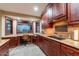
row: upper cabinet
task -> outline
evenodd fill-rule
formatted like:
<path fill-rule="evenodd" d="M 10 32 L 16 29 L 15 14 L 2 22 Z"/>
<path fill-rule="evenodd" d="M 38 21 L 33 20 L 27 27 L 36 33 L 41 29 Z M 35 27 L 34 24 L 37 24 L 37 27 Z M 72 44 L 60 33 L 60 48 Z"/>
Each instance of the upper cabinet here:
<path fill-rule="evenodd" d="M 66 3 L 53 3 L 52 5 L 51 3 L 52 9 L 52 19 L 56 19 L 60 18 L 64 16 L 66 16 Z"/>
<path fill-rule="evenodd" d="M 68 10 L 68 18 L 69 24 L 75 24 L 79 23 L 79 3 L 69 3 L 67 4 Z"/>
<path fill-rule="evenodd" d="M 41 16 L 41 18 L 44 22 L 44 27 L 53 27 L 53 20 L 56 19 L 60 18 L 64 16 L 66 16 L 66 3 L 49 3 Z"/>
<path fill-rule="evenodd" d="M 50 19 L 48 20 L 52 19 L 56 19 L 61 17 L 66 16 L 66 5 L 68 4 L 64 3 L 52 3 L 48 4 L 46 9 L 42 15 L 42 19 Z"/>

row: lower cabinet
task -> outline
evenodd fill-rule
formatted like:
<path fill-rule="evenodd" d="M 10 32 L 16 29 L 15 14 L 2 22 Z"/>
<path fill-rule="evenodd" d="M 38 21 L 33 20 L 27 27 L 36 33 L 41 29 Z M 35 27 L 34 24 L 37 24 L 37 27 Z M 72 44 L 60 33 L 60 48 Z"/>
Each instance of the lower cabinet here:
<path fill-rule="evenodd" d="M 74 48 L 66 45 L 61 44 L 61 55 L 64 56 L 79 56 L 79 49 Z"/>
<path fill-rule="evenodd" d="M 36 41 L 33 41 L 37 43 L 37 44 L 43 51 L 47 56 L 59 56 L 60 54 L 60 43 L 57 42 L 52 40 L 38 35 Z"/>
<path fill-rule="evenodd" d="M 36 44 L 37 45 L 38 45 L 37 36 L 32 36 L 32 43 Z"/>
<path fill-rule="evenodd" d="M 37 45 L 38 45 L 43 52 L 48 56 L 79 56 L 79 49 L 77 49 L 75 48 L 62 43 L 55 41 L 45 37 L 39 35 L 35 37 L 33 37 L 34 42 L 33 40 L 33 43 Z"/>
<path fill-rule="evenodd" d="M 50 56 L 59 56 L 60 54 L 60 43 L 57 42 L 46 38 L 44 39 L 45 41 L 45 49 L 43 50 L 46 50 L 47 55 Z"/>
<path fill-rule="evenodd" d="M 73 48 L 70 47 L 62 44 L 61 47 L 61 55 L 64 56 L 74 56 L 74 53 Z"/>
<path fill-rule="evenodd" d="M 19 43 L 20 39 L 19 37 L 7 37 L 2 39 L 10 39 L 9 44 L 9 48 L 12 48 L 18 46 L 20 42 Z"/>
<path fill-rule="evenodd" d="M 74 53 L 75 51 L 74 56 L 79 56 L 79 48 L 78 50 L 76 49 L 75 48 Z"/>
<path fill-rule="evenodd" d="M 0 46 L 0 56 L 8 56 L 9 54 L 9 41 L 4 44 L 5 45 Z"/>

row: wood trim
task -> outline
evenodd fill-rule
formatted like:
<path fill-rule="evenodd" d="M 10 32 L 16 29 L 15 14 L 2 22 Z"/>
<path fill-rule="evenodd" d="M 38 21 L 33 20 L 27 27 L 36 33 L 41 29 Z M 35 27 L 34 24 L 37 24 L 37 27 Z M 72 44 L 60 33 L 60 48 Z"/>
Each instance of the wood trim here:
<path fill-rule="evenodd" d="M 68 23 L 71 24 L 71 15 L 70 11 L 71 13 L 70 4 L 69 2 L 67 5 L 67 11 L 68 19 Z"/>
<path fill-rule="evenodd" d="M 46 13 L 47 9 L 47 8 L 50 3 L 48 4 L 47 5 L 42 12 L 40 19 L 41 18 L 42 20 L 42 16 Z"/>
<path fill-rule="evenodd" d="M 53 24 L 64 21 L 67 21 L 67 18 L 65 17 L 61 17 L 60 20 L 57 20 L 53 21 Z"/>

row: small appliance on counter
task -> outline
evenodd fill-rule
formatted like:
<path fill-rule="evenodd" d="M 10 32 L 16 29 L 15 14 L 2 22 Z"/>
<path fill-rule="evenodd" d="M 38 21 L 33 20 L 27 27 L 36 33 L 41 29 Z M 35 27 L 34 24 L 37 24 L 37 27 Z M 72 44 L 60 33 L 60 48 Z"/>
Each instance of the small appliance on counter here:
<path fill-rule="evenodd" d="M 70 39 L 71 39 L 71 33 L 67 33 L 67 38 Z"/>
<path fill-rule="evenodd" d="M 79 35 L 78 37 L 79 33 L 79 30 L 77 29 L 76 28 L 73 32 L 73 40 L 79 41 Z"/>

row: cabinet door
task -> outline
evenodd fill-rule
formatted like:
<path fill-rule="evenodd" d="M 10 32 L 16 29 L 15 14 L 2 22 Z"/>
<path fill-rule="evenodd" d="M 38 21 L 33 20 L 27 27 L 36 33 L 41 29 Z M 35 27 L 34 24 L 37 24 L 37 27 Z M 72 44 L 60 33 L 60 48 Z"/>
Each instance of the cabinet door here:
<path fill-rule="evenodd" d="M 79 49 L 74 49 L 74 56 L 79 56 Z"/>
<path fill-rule="evenodd" d="M 38 44 L 41 48 L 44 42 L 43 41 L 43 37 L 39 36 L 38 37 Z"/>
<path fill-rule="evenodd" d="M 47 38 L 44 38 L 44 42 L 43 47 L 44 52 L 49 56 L 60 56 L 60 43 L 54 41 Z"/>
<path fill-rule="evenodd" d="M 20 37 L 7 37 L 5 38 L 5 37 L 1 39 L 10 39 L 9 44 L 9 48 L 12 48 L 18 46 L 20 42 Z"/>
<path fill-rule="evenodd" d="M 67 4 L 68 10 L 68 18 L 69 24 L 75 24 L 79 23 L 79 3 L 69 3 Z"/>
<path fill-rule="evenodd" d="M 50 48 L 54 51 L 53 52 L 52 54 L 55 56 L 60 56 L 60 43 L 56 42 L 57 41 L 50 40 L 50 43 L 52 44 L 50 44 L 52 48 Z"/>
<path fill-rule="evenodd" d="M 36 36 L 32 36 L 32 42 L 35 44 L 37 44 L 36 40 Z"/>
<path fill-rule="evenodd" d="M 15 45 L 14 43 L 15 47 L 19 45 L 20 43 L 20 37 L 18 36 L 19 37 L 15 37 Z"/>
<path fill-rule="evenodd" d="M 10 48 L 11 48 L 15 47 L 16 43 L 15 45 L 16 41 L 15 37 L 10 37 L 10 43 L 9 44 Z"/>
<path fill-rule="evenodd" d="M 61 55 L 64 56 L 74 56 L 74 49 L 73 48 L 62 44 L 61 47 Z"/>
<path fill-rule="evenodd" d="M 8 56 L 9 54 L 9 41 L 4 44 L 5 45 L 0 46 L 0 56 Z"/>
<path fill-rule="evenodd" d="M 52 14 L 53 19 L 59 18 L 63 16 L 66 16 L 66 3 L 53 3 L 52 6 L 53 16 Z"/>

